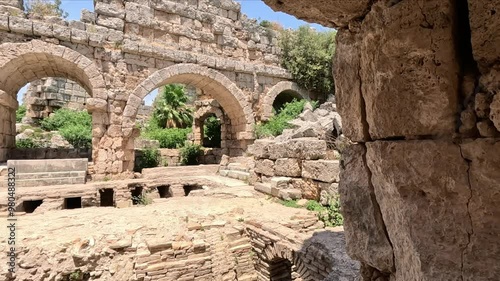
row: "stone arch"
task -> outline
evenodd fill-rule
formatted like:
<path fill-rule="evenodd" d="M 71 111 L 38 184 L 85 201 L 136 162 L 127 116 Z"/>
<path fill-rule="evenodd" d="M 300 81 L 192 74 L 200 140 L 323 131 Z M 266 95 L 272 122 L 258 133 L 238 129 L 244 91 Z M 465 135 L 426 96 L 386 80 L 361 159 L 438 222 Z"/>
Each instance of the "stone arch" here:
<path fill-rule="evenodd" d="M 221 128 L 221 139 L 220 148 L 226 148 L 227 132 L 230 126 L 230 120 L 223 111 L 220 107 L 218 102 L 214 100 L 202 100 L 197 105 L 198 109 L 196 111 L 194 115 L 193 130 L 195 143 L 203 145 L 204 135 L 203 128 L 205 120 L 210 116 L 214 115 L 220 120 Z"/>
<path fill-rule="evenodd" d="M 73 50 L 69 48 L 62 46 L 44 42 L 39 40 L 33 40 L 26 43 L 5 43 L 0 46 L 0 89 L 10 94 L 16 94 L 23 86 L 32 81 L 47 77 L 63 77 L 74 81 L 78 83 L 94 98 L 105 100 L 107 99 L 105 82 L 99 70 L 93 61 Z"/>
<path fill-rule="evenodd" d="M 218 101 L 230 119 L 234 132 L 237 136 L 237 139 L 253 139 L 253 127 L 255 123 L 252 107 L 245 95 L 230 79 L 216 70 L 194 64 L 178 64 L 157 71 L 136 87 L 134 91 L 130 96 L 124 111 L 124 117 L 128 118 L 124 124 L 125 129 L 133 127 L 136 115 L 141 102 L 150 92 L 159 87 L 166 84 L 178 83 L 192 85 L 208 93 Z M 130 135 L 129 130 L 126 130 L 126 135 Z"/>
<path fill-rule="evenodd" d="M 261 112 L 261 120 L 265 121 L 269 119 L 273 114 L 273 104 L 279 94 L 288 91 L 293 93 L 299 97 L 308 100 L 310 99 L 307 91 L 306 91 L 297 84 L 293 82 L 289 81 L 281 81 L 271 88 L 265 96 L 262 103 Z"/>
<path fill-rule="evenodd" d="M 99 122 L 104 118 L 95 118 L 107 113 L 107 93 L 104 79 L 94 62 L 88 58 L 69 48 L 37 40 L 23 43 L 5 43 L 0 45 L 0 107 L 2 122 L 10 126 L 4 126 L 0 133 L 0 137 L 6 140 L 0 146 L 0 161 L 7 160 L 7 151 L 15 146 L 15 112 L 18 106 L 17 93 L 26 84 L 45 77 L 61 77 L 73 80 L 82 86 L 92 98 L 87 100 L 87 105 L 93 116 L 93 127 L 102 126 Z M 94 136 L 93 144 L 99 142 L 99 136 Z"/>

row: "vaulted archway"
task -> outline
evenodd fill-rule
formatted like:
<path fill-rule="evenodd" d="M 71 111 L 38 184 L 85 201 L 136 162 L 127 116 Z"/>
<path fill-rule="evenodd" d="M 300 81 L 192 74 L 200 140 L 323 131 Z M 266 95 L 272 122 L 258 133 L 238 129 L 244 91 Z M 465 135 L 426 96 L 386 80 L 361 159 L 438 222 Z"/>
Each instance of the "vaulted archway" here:
<path fill-rule="evenodd" d="M 287 97 L 310 100 L 309 93 L 302 88 L 297 84 L 293 82 L 287 81 L 283 81 L 278 83 L 270 89 L 263 99 L 261 106 L 261 120 L 264 121 L 268 120 L 269 118 L 273 116 L 273 106 L 279 95 L 283 93 L 287 95 Z M 286 98 L 283 102 L 287 102 Z"/>

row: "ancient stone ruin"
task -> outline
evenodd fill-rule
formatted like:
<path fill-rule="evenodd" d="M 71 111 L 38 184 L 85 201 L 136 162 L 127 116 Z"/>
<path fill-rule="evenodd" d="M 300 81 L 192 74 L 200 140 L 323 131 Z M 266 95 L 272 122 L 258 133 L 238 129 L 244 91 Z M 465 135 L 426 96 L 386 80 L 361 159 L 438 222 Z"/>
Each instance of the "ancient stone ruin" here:
<path fill-rule="evenodd" d="M 340 188 L 344 216 L 347 245 L 350 256 L 362 262 L 363 280 L 498 280 L 500 273 L 500 211 L 498 204 L 500 197 L 500 148 L 498 144 L 500 125 L 498 84 L 500 80 L 497 69 L 500 56 L 498 14 L 500 7 L 499 1 L 313 1 L 299 0 L 291 1 L 265 0 L 272 8 L 293 14 L 300 18 L 338 28 L 335 64 L 335 73 L 337 105 L 343 118 L 343 133 L 356 143 L 348 148 L 343 155 Z"/>
<path fill-rule="evenodd" d="M 308 98 L 307 93 L 291 82 L 291 75 L 279 66 L 276 34 L 261 27 L 241 14 L 239 4 L 231 1 L 155 1 L 144 3 L 124 1 L 95 1 L 95 12 L 83 11 L 81 21 L 66 21 L 54 18 L 44 20 L 24 18 L 21 10 L 22 2 L 15 0 L 1 2 L 1 10 L 4 14 L 0 20 L 0 84 L 1 126 L 0 161 L 5 161 L 9 152 L 15 145 L 15 110 L 18 106 L 16 96 L 19 89 L 29 82 L 48 77 L 59 77 L 76 81 L 90 96 L 85 105 L 92 114 L 93 124 L 92 160 L 97 174 L 127 175 L 134 167 L 134 141 L 138 134 L 136 125 L 138 111 L 145 96 L 160 86 L 171 83 L 180 83 L 196 87 L 217 100 L 228 119 L 224 142 L 229 156 L 239 156 L 253 140 L 253 128 L 256 120 L 265 119 L 272 110 L 273 97 L 284 91 L 292 92 L 301 97 Z"/>

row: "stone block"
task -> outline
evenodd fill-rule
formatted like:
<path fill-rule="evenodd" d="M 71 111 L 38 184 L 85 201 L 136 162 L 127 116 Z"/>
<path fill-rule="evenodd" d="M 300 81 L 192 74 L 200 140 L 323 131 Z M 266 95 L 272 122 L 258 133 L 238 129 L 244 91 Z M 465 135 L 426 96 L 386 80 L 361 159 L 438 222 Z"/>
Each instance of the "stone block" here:
<path fill-rule="evenodd" d="M 328 183 L 339 182 L 340 164 L 338 160 L 319 160 L 315 161 L 302 161 L 302 177 Z"/>
<path fill-rule="evenodd" d="M 295 177 L 300 177 L 301 175 L 301 162 L 299 159 L 287 158 L 281 158 L 276 160 L 274 167 L 274 173 L 276 176 Z"/>
<path fill-rule="evenodd" d="M 257 139 L 253 144 L 248 147 L 247 153 L 254 156 L 255 158 L 260 159 L 265 158 L 269 158 L 269 154 L 268 149 L 269 145 L 274 144 L 275 142 L 271 140 L 267 139 Z"/>
<path fill-rule="evenodd" d="M 314 200 L 318 200 L 320 195 L 320 189 L 317 182 L 312 181 L 314 180 L 306 179 L 297 179 L 295 178 L 290 180 L 290 188 L 295 189 L 301 190 L 302 194 L 302 197 L 305 199 Z"/>
<path fill-rule="evenodd" d="M 472 209 L 470 203 L 474 200 L 470 184 L 473 180 L 469 176 L 469 165 L 462 155 L 460 147 L 451 142 L 440 140 L 424 140 L 420 141 L 379 141 L 367 144 L 366 160 L 370 171 L 375 194 L 394 253 L 397 280 L 459 280 L 463 279 L 466 253 L 478 252 L 470 247 L 474 231 L 471 222 Z M 490 226 L 488 233 L 493 233 Z M 472 277 L 468 280 L 478 280 Z"/>
<path fill-rule="evenodd" d="M 340 200 L 342 207 L 342 213 L 344 217 L 344 224 L 347 252 L 354 259 L 362 261 L 383 272 L 390 272 L 394 270 L 393 250 L 388 237 L 385 232 L 385 227 L 380 208 L 376 199 L 373 187 L 370 181 L 370 173 L 365 160 L 366 149 L 364 145 L 359 144 L 350 146 L 343 152 L 343 168 L 340 175 L 341 179 L 339 186 Z"/>
<path fill-rule="evenodd" d="M 279 197 L 284 200 L 298 200 L 302 198 L 302 191 L 298 189 L 286 189 L 282 190 L 279 190 Z"/>
<path fill-rule="evenodd" d="M 270 183 L 271 187 L 279 189 L 287 189 L 292 179 L 288 177 L 272 177 Z"/>
<path fill-rule="evenodd" d="M 274 163 L 272 160 L 266 159 L 260 159 L 255 161 L 255 172 L 261 174 L 268 176 L 274 176 Z"/>
<path fill-rule="evenodd" d="M 256 183 L 254 187 L 254 189 L 258 191 L 266 194 L 271 195 L 272 191 L 272 189 L 270 185 L 265 183 Z"/>
<path fill-rule="evenodd" d="M 327 146 L 325 141 L 312 138 L 299 138 L 286 141 L 287 142 L 276 143 L 268 145 L 267 150 L 269 155 L 269 159 L 275 160 L 281 158 L 293 158 L 311 160 L 322 159 L 326 157 Z"/>

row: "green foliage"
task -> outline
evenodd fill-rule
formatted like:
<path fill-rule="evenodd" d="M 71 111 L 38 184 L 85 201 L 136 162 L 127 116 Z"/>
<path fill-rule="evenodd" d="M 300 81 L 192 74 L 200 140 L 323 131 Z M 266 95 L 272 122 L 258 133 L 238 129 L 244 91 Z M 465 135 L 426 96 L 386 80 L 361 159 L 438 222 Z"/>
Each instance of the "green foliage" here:
<path fill-rule="evenodd" d="M 146 192 L 142 192 L 141 195 L 137 196 L 132 196 L 132 201 L 136 203 L 138 205 L 149 205 L 153 203 L 153 200 L 148 196 Z"/>
<path fill-rule="evenodd" d="M 297 30 L 283 30 L 280 37 L 280 46 L 282 51 L 281 62 L 282 66 L 290 72 L 299 85 L 310 91 L 322 94 L 325 98 L 334 92 L 334 84 L 332 72 L 332 63 L 335 50 L 335 39 L 336 33 L 333 31 L 323 32 L 319 32 L 307 25 L 299 27 Z"/>
<path fill-rule="evenodd" d="M 319 220 L 324 222 L 325 226 L 332 227 L 339 226 L 343 226 L 343 218 L 340 212 L 340 203 L 337 196 L 330 199 L 328 206 L 323 206 L 318 202 L 314 200 L 310 200 L 306 203 L 305 208 L 310 211 L 316 212 Z M 280 200 L 279 203 L 287 207 L 296 208 L 303 208 L 298 205 L 296 200 Z"/>
<path fill-rule="evenodd" d="M 279 203 L 287 207 L 296 208 L 301 208 L 297 203 L 297 201 L 295 200 L 280 200 Z"/>
<path fill-rule="evenodd" d="M 30 138 L 26 138 L 28 139 L 21 139 L 16 141 L 16 147 L 19 148 L 23 149 L 30 148 L 28 149 L 35 148 L 40 148 L 41 146 L 39 143 Z"/>
<path fill-rule="evenodd" d="M 204 125 L 204 146 L 207 147 L 220 147 L 221 139 L 221 124 L 219 119 L 214 116 L 210 116 L 205 120 Z"/>
<path fill-rule="evenodd" d="M 144 132 L 143 137 L 148 139 L 155 140 L 159 141 L 160 145 L 160 148 L 168 148 L 173 149 L 183 147 L 187 139 L 187 135 L 191 133 L 192 129 L 190 128 L 181 129 L 177 128 L 171 128 L 169 129 L 156 129 Z"/>
<path fill-rule="evenodd" d="M 187 145 L 180 149 L 181 161 L 182 165 L 195 165 L 199 164 L 199 162 L 198 157 L 202 154 L 203 150 L 201 146 L 196 144 L 187 144 Z"/>
<path fill-rule="evenodd" d="M 48 131 L 59 131 L 62 137 L 64 137 L 74 148 L 90 148 L 92 143 L 92 119 L 90 114 L 85 111 L 78 111 L 67 109 L 59 109 L 52 114 L 47 118 L 43 119 L 40 124 L 42 129 Z"/>
<path fill-rule="evenodd" d="M 89 127 L 82 124 L 71 125 L 63 126 L 59 131 L 62 137 L 68 141 L 74 148 L 87 149 L 92 147 L 92 135 L 91 130 Z"/>
<path fill-rule="evenodd" d="M 68 13 L 61 9 L 61 0 L 56 0 L 52 1 L 48 0 L 26 0 L 25 3 L 25 11 L 29 17 L 39 17 L 43 18 L 52 16 L 66 18 L 68 15 Z"/>
<path fill-rule="evenodd" d="M 271 22 L 267 20 L 263 20 L 258 24 L 261 26 L 265 28 L 271 28 L 272 26 L 272 22 Z"/>
<path fill-rule="evenodd" d="M 23 117 L 25 117 L 26 113 L 26 106 L 24 105 L 20 105 L 16 111 L 16 122 L 19 123 L 21 122 Z"/>
<path fill-rule="evenodd" d="M 91 116 L 88 112 L 84 111 L 77 111 L 69 109 L 59 109 L 52 114 L 47 118 L 43 119 L 41 122 L 41 128 L 47 131 L 57 131 L 66 126 L 75 125 L 79 124 L 89 128 L 91 128 L 92 121 Z"/>
<path fill-rule="evenodd" d="M 282 134 L 283 130 L 291 127 L 288 122 L 298 117 L 301 113 L 303 111 L 306 100 L 301 100 L 299 101 L 295 100 L 285 104 L 279 113 L 270 118 L 268 122 L 261 124 L 256 125 L 255 129 L 255 133 L 257 138 L 263 138 L 273 136 L 277 136 Z"/>
<path fill-rule="evenodd" d="M 154 108 L 153 115 L 154 119 L 158 121 L 160 127 L 165 128 L 182 128 L 191 127 L 193 120 L 192 113 L 192 109 L 187 107 L 188 98 L 185 93 L 183 85 L 171 84 L 165 86 L 160 89 L 159 97 L 155 102 L 153 106 Z"/>
<path fill-rule="evenodd" d="M 329 204 L 324 211 L 320 212 L 318 215 L 319 219 L 325 223 L 325 226 L 329 226 L 333 227 L 338 226 L 342 226 L 343 224 L 343 217 L 340 211 L 341 209 L 340 202 L 337 197 L 335 197 L 330 200 Z"/>
<path fill-rule="evenodd" d="M 158 167 L 160 163 L 161 158 L 160 151 L 156 149 L 146 149 L 141 151 L 141 156 L 136 159 L 134 167 L 134 171 L 138 172 L 142 172 L 143 169 L 147 168 L 151 168 Z"/>

